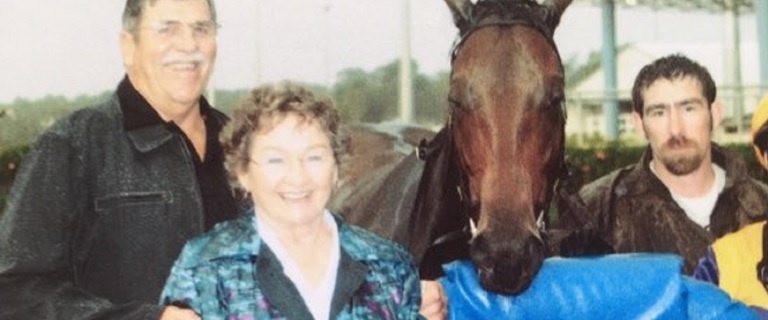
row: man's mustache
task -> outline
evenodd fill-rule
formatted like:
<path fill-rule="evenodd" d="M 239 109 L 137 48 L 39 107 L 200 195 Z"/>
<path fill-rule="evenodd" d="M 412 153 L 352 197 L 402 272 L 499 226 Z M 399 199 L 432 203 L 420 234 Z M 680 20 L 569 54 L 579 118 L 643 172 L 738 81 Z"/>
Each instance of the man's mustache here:
<path fill-rule="evenodd" d="M 673 136 L 668 140 L 666 144 L 667 146 L 672 148 L 683 147 L 687 146 L 692 142 L 684 136 Z"/>
<path fill-rule="evenodd" d="M 182 55 L 178 54 L 173 54 L 165 56 L 161 61 L 161 65 L 165 66 L 175 64 L 186 64 L 184 63 L 201 64 L 207 60 L 205 56 L 202 52 L 194 52 L 196 53 Z"/>

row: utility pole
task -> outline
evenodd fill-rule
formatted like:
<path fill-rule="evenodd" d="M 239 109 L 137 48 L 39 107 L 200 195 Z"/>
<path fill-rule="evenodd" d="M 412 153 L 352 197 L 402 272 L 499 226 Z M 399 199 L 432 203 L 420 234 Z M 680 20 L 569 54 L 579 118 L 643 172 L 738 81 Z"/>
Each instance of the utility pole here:
<path fill-rule="evenodd" d="M 256 0 L 255 19 L 255 24 L 254 28 L 256 49 L 255 50 L 254 63 L 255 67 L 254 74 L 256 84 L 261 84 L 262 80 L 262 62 L 261 64 L 262 56 L 261 47 L 262 47 L 261 24 L 263 20 L 262 17 L 262 12 L 263 0 Z"/>
<path fill-rule="evenodd" d="M 410 38 L 411 21 L 410 20 L 410 0 L 403 0 L 403 21 L 402 48 L 399 71 L 400 83 L 399 97 L 400 111 L 400 119 L 405 123 L 413 123 L 413 103 L 412 80 Z"/>
<path fill-rule="evenodd" d="M 604 76 L 604 96 L 603 107 L 605 111 L 607 136 L 611 140 L 617 140 L 619 135 L 618 124 L 618 105 L 617 82 L 616 48 L 615 23 L 615 4 L 613 0 L 602 0 L 602 23 L 603 37 L 602 60 Z"/>
<path fill-rule="evenodd" d="M 330 90 L 332 85 L 333 79 L 332 80 L 330 61 L 330 39 L 331 41 L 330 23 L 331 19 L 330 14 L 330 10 L 331 8 L 330 3 L 326 3 L 323 7 L 324 17 L 324 24 L 325 30 L 323 30 L 324 34 L 324 61 L 324 76 L 325 86 Z"/>
<path fill-rule="evenodd" d="M 757 31 L 758 39 L 760 63 L 760 79 L 761 89 L 763 92 L 768 91 L 768 1 L 764 0 L 756 0 L 754 3 L 756 21 L 758 32 Z"/>
<path fill-rule="evenodd" d="M 732 96 L 730 100 L 736 127 L 736 134 L 743 132 L 743 111 L 742 82 L 740 48 L 740 30 L 739 26 L 740 14 L 740 9 L 738 1 L 734 0 L 726 1 L 725 10 L 726 8 L 725 19 L 726 40 L 725 65 L 727 83 L 731 88 Z"/>

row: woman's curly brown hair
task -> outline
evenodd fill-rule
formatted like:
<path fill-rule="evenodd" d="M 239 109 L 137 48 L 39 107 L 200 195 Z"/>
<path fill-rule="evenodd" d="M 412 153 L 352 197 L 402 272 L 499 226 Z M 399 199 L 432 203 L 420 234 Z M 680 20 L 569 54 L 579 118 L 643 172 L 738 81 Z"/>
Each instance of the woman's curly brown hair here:
<path fill-rule="evenodd" d="M 340 163 L 340 158 L 346 151 L 345 139 L 339 134 L 340 120 L 339 114 L 330 98 L 324 96 L 316 95 L 302 85 L 291 81 L 280 81 L 259 86 L 251 90 L 248 96 L 242 100 L 232 114 L 232 119 L 223 129 L 220 135 L 220 140 L 224 156 L 224 164 L 231 182 L 236 189 L 242 189 L 236 179 L 237 174 L 247 169 L 253 134 L 263 129 L 269 129 L 288 114 L 295 114 L 305 121 L 316 121 L 327 135 L 330 141 L 336 163 Z"/>

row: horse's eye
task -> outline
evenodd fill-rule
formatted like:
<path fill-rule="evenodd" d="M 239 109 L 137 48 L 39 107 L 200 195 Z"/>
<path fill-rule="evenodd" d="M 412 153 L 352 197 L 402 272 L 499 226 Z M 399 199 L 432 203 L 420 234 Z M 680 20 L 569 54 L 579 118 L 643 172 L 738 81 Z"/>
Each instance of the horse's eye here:
<path fill-rule="evenodd" d="M 550 96 L 549 97 L 549 105 L 554 108 L 555 107 L 559 107 L 564 103 L 565 97 L 563 93 L 561 92 L 552 92 Z"/>
<path fill-rule="evenodd" d="M 448 99 L 449 107 L 452 109 L 457 109 L 461 108 L 461 104 L 458 100 L 449 97 Z"/>
<path fill-rule="evenodd" d="M 551 105 L 555 106 L 559 106 L 558 107 L 564 104 L 564 96 L 560 95 L 553 97 Z"/>

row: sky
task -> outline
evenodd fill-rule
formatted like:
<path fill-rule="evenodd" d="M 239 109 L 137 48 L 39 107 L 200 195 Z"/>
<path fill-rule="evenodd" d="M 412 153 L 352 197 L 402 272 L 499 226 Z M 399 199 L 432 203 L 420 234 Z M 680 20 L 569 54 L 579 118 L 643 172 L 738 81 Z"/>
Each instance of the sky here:
<path fill-rule="evenodd" d="M 217 0 L 220 25 L 218 58 L 211 84 L 220 89 L 248 89 L 264 81 L 289 79 L 320 84 L 332 84 L 338 72 L 348 68 L 361 68 L 369 72 L 400 57 L 403 46 L 403 0 Z M 73 97 L 83 94 L 94 94 L 113 89 L 124 74 L 118 43 L 123 0 L 72 0 L 62 1 L 39 0 L 5 0 L 0 16 L 5 25 L 0 32 L 0 104 L 13 102 L 17 98 L 37 99 L 49 94 Z M 616 8 L 617 43 L 667 43 L 673 47 L 677 44 L 725 42 L 726 37 L 724 15 L 700 12 L 685 13 L 678 10 L 620 6 Z M 449 10 L 443 0 L 410 0 L 411 54 L 418 64 L 420 72 L 429 75 L 449 69 L 449 50 L 456 34 Z M 588 0 L 575 0 L 573 5 L 567 9 L 554 35 L 564 61 L 574 57 L 581 59 L 601 48 L 601 8 Z M 755 42 L 757 28 L 752 14 L 741 17 L 741 39 L 745 42 Z"/>

